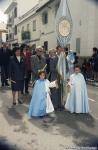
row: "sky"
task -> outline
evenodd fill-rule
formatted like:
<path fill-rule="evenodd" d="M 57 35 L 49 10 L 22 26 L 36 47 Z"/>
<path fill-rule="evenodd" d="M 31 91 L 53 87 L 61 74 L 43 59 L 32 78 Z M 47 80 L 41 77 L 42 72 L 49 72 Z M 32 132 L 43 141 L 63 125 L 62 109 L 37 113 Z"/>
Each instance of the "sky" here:
<path fill-rule="evenodd" d="M 4 11 L 7 7 L 11 1 L 12 0 L 0 0 L 0 10 L 4 12 Z"/>
<path fill-rule="evenodd" d="M 0 21 L 1 23 L 2 18 L 5 23 L 6 21 L 6 17 L 4 17 L 4 16 L 1 12 L 1 11 L 4 12 L 9 5 L 12 1 L 13 0 L 0 0 L 0 19 L 1 17 Z M 33 1 L 33 4 L 36 4 L 34 2 L 36 2 L 36 0 L 31 0 Z M 24 12 L 26 10 L 27 12 L 28 8 L 24 8 Z M 22 0 L 19 2 L 24 1 L 24 0 L 23 0 Z M 25 1 L 29 1 L 27 0 L 25 0 Z M 20 4 L 21 4 L 21 3 L 20 2 Z M 22 8 L 22 10 L 23 10 L 23 9 Z"/>
<path fill-rule="evenodd" d="M 2 11 L 3 13 L 11 2 L 13 0 L 0 0 L 0 22 L 2 22 L 2 19 L 5 23 L 7 21 L 7 17 L 3 15 Z M 89 1 L 98 2 L 98 0 L 87 0 Z M 35 1 L 36 0 L 34 0 L 34 1 Z"/>
<path fill-rule="evenodd" d="M 3 14 L 3 13 L 8 6 L 11 1 L 12 0 L 0 0 L 0 24 L 2 22 L 6 23 L 7 21 L 7 16 Z"/>

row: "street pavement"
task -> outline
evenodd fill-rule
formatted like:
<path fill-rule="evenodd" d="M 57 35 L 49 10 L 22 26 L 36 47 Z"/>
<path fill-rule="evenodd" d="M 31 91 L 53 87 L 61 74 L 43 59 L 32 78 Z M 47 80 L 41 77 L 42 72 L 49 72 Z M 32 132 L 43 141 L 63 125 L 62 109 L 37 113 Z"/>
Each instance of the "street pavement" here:
<path fill-rule="evenodd" d="M 98 145 L 98 88 L 89 85 L 88 88 L 89 99 L 90 105 L 90 113 L 88 114 L 72 114 L 66 111 L 66 110 L 61 112 L 59 111 L 47 117 L 39 119 L 34 118 L 31 120 L 29 120 L 27 115 L 28 109 L 29 104 L 31 97 L 30 95 L 24 95 L 21 97 L 24 101 L 24 104 L 15 106 L 16 107 L 12 107 L 12 96 L 10 88 L 6 87 L 4 88 L 0 88 L 0 141 L 5 143 L 9 143 L 9 144 L 14 146 L 12 147 L 18 148 L 21 150 L 63 150 L 75 148 L 78 150 L 78 147 L 83 147 L 96 146 L 97 143 Z M 86 150 L 86 148 L 83 149 Z"/>

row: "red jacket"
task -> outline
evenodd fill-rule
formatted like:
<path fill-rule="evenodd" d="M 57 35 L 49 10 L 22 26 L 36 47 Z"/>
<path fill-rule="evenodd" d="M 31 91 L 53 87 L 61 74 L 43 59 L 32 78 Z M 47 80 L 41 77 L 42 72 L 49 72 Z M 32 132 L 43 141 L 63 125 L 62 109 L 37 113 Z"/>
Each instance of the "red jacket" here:
<path fill-rule="evenodd" d="M 26 52 L 26 55 L 23 54 L 24 61 L 25 63 L 25 67 L 26 71 L 31 71 L 31 54 L 32 56 L 31 52 Z"/>

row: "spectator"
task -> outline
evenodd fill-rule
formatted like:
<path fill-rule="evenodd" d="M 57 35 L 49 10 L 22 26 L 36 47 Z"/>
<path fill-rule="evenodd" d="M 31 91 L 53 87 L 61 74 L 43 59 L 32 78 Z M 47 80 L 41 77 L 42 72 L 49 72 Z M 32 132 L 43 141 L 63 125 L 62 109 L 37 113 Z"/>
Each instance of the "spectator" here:
<path fill-rule="evenodd" d="M 93 49 L 93 54 L 90 60 L 91 65 L 93 70 L 94 78 L 95 81 L 98 81 L 98 50 L 95 46 Z"/>
<path fill-rule="evenodd" d="M 31 58 L 31 62 L 32 76 L 32 80 L 35 81 L 38 77 L 38 71 L 42 69 L 44 69 L 44 68 L 46 64 L 46 59 L 43 55 L 43 48 L 40 46 L 36 48 L 36 55 L 32 55 Z"/>
<path fill-rule="evenodd" d="M 7 79 L 8 79 L 8 70 L 11 53 L 11 50 L 9 49 L 8 48 L 6 44 L 7 43 L 3 43 L 3 44 L 0 50 L 0 57 L 1 71 L 1 79 L 2 87 L 7 86 L 9 86 Z"/>
<path fill-rule="evenodd" d="M 98 54 L 96 54 L 94 61 L 94 78 L 97 83 L 98 81 Z"/>
<path fill-rule="evenodd" d="M 74 52 L 75 60 L 74 64 L 76 64 L 74 65 L 78 64 L 78 57 L 76 52 Z"/>
<path fill-rule="evenodd" d="M 14 56 L 11 58 L 9 68 L 9 77 L 11 81 L 11 85 L 13 97 L 13 105 L 17 105 L 16 104 L 18 100 L 18 103 L 22 103 L 20 100 L 20 95 L 23 88 L 24 80 L 25 70 L 25 66 L 23 57 L 21 57 L 20 52 L 20 48 L 18 47 L 17 46 L 14 50 Z"/>
<path fill-rule="evenodd" d="M 84 76 L 84 77 L 86 81 L 87 75 L 87 60 L 85 58 L 84 61 L 82 65 L 82 69 L 81 70 Z"/>
<path fill-rule="evenodd" d="M 25 93 L 29 94 L 27 93 L 29 93 L 28 88 L 29 83 L 31 78 L 31 53 L 30 48 L 31 47 L 28 46 L 24 47 L 23 51 L 23 55 L 25 66 L 25 78 L 24 82 L 25 88 Z"/>

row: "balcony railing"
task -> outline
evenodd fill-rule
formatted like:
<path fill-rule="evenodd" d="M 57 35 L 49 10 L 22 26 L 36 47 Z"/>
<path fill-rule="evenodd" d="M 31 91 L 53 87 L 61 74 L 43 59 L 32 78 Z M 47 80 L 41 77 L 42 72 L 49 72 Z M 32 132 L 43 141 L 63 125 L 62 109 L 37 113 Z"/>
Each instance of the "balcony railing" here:
<path fill-rule="evenodd" d="M 31 36 L 30 31 L 25 31 L 21 33 L 21 36 L 22 40 L 30 40 L 31 38 Z"/>
<path fill-rule="evenodd" d="M 12 26 L 12 23 L 10 22 L 7 23 L 7 28 Z"/>
<path fill-rule="evenodd" d="M 9 33 L 7 39 L 8 40 L 14 40 L 14 34 L 13 33 Z"/>
<path fill-rule="evenodd" d="M 7 24 L 7 26 L 12 26 L 14 23 L 14 16 L 10 16 L 12 17 L 9 17 Z"/>

